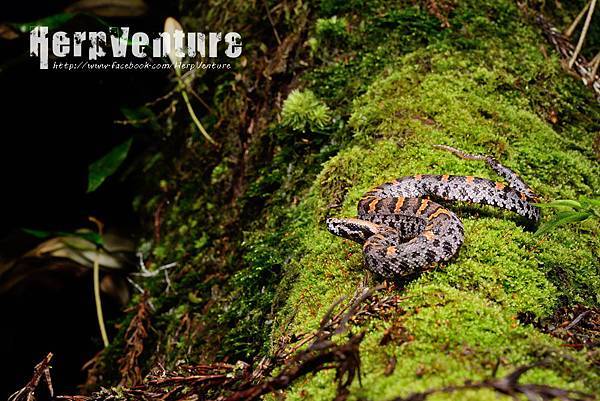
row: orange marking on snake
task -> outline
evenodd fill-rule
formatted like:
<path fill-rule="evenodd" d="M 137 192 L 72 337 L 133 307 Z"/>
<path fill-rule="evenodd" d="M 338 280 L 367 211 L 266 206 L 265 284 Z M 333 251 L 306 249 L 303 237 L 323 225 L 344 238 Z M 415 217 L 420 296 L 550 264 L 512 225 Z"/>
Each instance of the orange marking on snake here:
<path fill-rule="evenodd" d="M 472 184 L 474 181 L 474 176 L 466 176 L 465 179 L 466 177 L 466 181 L 468 184 Z"/>
<path fill-rule="evenodd" d="M 415 216 L 420 216 L 422 213 L 427 207 L 430 201 L 427 199 L 423 199 L 419 208 L 415 214 L 417 215 Z"/>
<path fill-rule="evenodd" d="M 525 193 L 521 192 L 519 193 L 520 195 L 520 199 L 524 201 L 527 200 L 527 197 Z"/>
<path fill-rule="evenodd" d="M 449 179 L 449 175 L 445 174 L 446 175 L 442 175 L 441 180 L 443 182 L 447 182 Z"/>
<path fill-rule="evenodd" d="M 397 201 L 394 209 L 394 213 L 398 213 L 400 212 L 402 207 L 404 204 L 405 198 L 403 197 L 399 197 Z"/>
<path fill-rule="evenodd" d="M 445 208 L 440 207 L 430 216 L 429 216 L 428 220 L 431 220 L 437 217 L 442 214 L 446 214 L 445 215 L 451 216 L 447 209 L 443 209 Z"/>
<path fill-rule="evenodd" d="M 363 249 L 366 249 L 370 247 L 372 248 L 379 249 L 385 248 L 381 242 L 376 242 L 368 241 L 363 245 Z M 379 234 L 376 234 L 370 238 L 376 238 L 383 241 L 385 238 L 383 235 Z"/>
<path fill-rule="evenodd" d="M 394 246 L 389 246 L 386 250 L 386 256 L 395 255 L 396 253 L 396 247 Z"/>
<path fill-rule="evenodd" d="M 375 198 L 374 200 L 369 203 L 369 207 L 368 212 L 371 213 L 375 212 L 376 205 L 378 204 L 379 200 L 380 199 Z"/>
<path fill-rule="evenodd" d="M 496 182 L 495 184 L 495 188 L 498 190 L 502 190 L 504 189 L 506 185 L 500 182 Z"/>
<path fill-rule="evenodd" d="M 428 240 L 433 240 L 435 238 L 435 234 L 431 231 L 427 230 L 428 231 L 423 231 L 422 234 Z"/>
<path fill-rule="evenodd" d="M 420 174 L 418 174 L 414 176 L 414 179 L 418 181 L 422 179 L 422 175 Z"/>

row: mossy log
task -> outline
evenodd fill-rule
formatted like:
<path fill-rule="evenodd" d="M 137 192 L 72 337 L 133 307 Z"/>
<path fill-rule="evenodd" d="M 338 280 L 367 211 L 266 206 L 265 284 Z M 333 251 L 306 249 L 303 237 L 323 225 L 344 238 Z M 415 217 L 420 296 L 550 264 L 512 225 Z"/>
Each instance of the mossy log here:
<path fill-rule="evenodd" d="M 170 368 L 182 359 L 189 362 L 244 361 L 252 365 L 273 351 L 279 340 L 317 329 L 324 314 L 340 296 L 351 296 L 360 283 L 377 284 L 379 279 L 365 274 L 360 246 L 329 234 L 323 224 L 327 216 L 354 216 L 360 196 L 374 186 L 405 175 L 438 174 L 474 175 L 498 180 L 484 163 L 462 160 L 433 148 L 434 144 L 448 144 L 472 153 L 490 154 L 515 171 L 546 200 L 599 196 L 600 168 L 594 146 L 600 126 L 600 109 L 590 90 L 563 70 L 559 58 L 530 17 L 534 9 L 523 10 L 511 1 L 323 1 L 270 4 L 271 22 L 244 3 L 231 0 L 194 10 L 182 21 L 192 27 L 219 22 L 231 29 L 257 29 L 245 33 L 244 58 L 233 75 L 217 82 L 212 103 L 217 113 L 229 113 L 228 122 L 216 124 L 208 115 L 204 120 L 223 147 L 215 156 L 200 142 L 170 150 L 180 160 L 176 170 L 159 163 L 148 187 L 162 189 L 140 196 L 140 213 L 161 221 L 159 229 L 149 226 L 148 240 L 141 246 L 153 268 L 175 261 L 179 266 L 170 271 L 172 286 L 167 293 L 162 276 L 140 284 L 148 288 L 155 310 L 150 318 L 153 329 L 138 363 L 146 373 L 157 361 Z M 488 378 L 496 365 L 500 375 L 543 359 L 549 364 L 527 372 L 521 380 L 599 394 L 600 388 L 597 350 L 567 346 L 540 325 L 564 307 L 597 308 L 600 304 L 599 226 L 593 221 L 561 227 L 538 238 L 513 215 L 492 208 L 455 206 L 464 224 L 466 239 L 456 259 L 424 273 L 395 291 L 404 299 L 391 320 L 373 318 L 352 329 L 367 331 L 360 347 L 362 378 L 351 385 L 349 399 L 384 400 L 422 390 Z M 332 400 L 337 392 L 332 371 L 304 377 L 285 391 L 286 399 Z M 119 381 L 118 365 L 109 364 L 127 351 L 121 336 L 104 355 L 104 384 Z M 492 400 L 511 399 L 486 389 L 435 396 L 430 399 Z M 270 79 L 267 89 L 258 85 L 259 94 L 250 91 L 258 70 Z M 380 346 L 384 334 L 401 326 L 402 335 Z M 578 13 L 576 4 L 569 10 L 545 10 L 559 18 Z M 190 125 L 187 121 L 178 127 L 188 136 Z M 396 360 L 395 370 L 388 367 L 391 358 Z M 293 87 L 299 89 L 284 102 Z M 235 16 L 224 10 L 236 8 Z"/>

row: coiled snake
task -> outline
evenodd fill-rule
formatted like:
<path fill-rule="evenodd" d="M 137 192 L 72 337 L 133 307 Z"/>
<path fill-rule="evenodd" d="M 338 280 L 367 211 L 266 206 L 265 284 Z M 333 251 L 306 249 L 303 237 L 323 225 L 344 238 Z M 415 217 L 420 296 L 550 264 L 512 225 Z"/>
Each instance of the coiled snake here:
<path fill-rule="evenodd" d="M 458 149 L 443 145 L 434 146 L 469 160 L 483 160 L 500 176 L 507 180 L 506 184 L 472 176 L 434 175 L 418 175 L 401 178 L 381 185 L 366 193 L 358 203 L 358 218 L 329 218 L 326 222 L 328 230 L 335 235 L 363 244 L 365 266 L 373 272 L 387 278 L 397 278 L 417 273 L 434 263 L 448 261 L 457 253 L 464 240 L 464 231 L 462 223 L 454 213 L 435 201 L 460 201 L 494 206 L 512 211 L 535 223 L 539 221 L 539 210 L 534 204 L 539 199 L 517 174 L 489 156 L 468 154 Z"/>

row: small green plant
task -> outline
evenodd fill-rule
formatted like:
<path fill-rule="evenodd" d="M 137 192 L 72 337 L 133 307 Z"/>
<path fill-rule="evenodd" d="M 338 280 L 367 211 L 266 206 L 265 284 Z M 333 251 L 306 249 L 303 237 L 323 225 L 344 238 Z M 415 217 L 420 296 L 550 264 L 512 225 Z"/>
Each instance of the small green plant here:
<path fill-rule="evenodd" d="M 94 298 L 96 309 L 97 319 L 102 340 L 105 347 L 108 347 L 109 342 L 104 319 L 100 293 L 100 268 L 101 260 L 107 261 L 111 259 L 110 253 L 104 248 L 103 231 L 103 223 L 93 217 L 89 217 L 90 221 L 97 225 L 98 231 L 94 232 L 87 230 L 83 230 L 75 232 L 70 232 L 60 231 L 56 232 L 28 229 L 23 229 L 23 231 L 38 238 L 51 238 L 46 242 L 45 251 L 45 255 L 69 259 L 83 266 L 87 266 L 92 257 Z"/>
<path fill-rule="evenodd" d="M 562 225 L 570 223 L 581 222 L 593 218 L 600 220 L 600 200 L 596 199 L 591 199 L 584 197 L 580 197 L 578 201 L 574 200 L 557 200 L 547 203 L 539 203 L 535 205 L 539 207 L 555 209 L 557 212 L 552 218 L 540 226 L 534 235 L 539 236 L 547 233 Z"/>
<path fill-rule="evenodd" d="M 341 39 L 346 38 L 348 31 L 347 33 L 348 21 L 344 18 L 339 18 L 336 16 L 329 18 L 321 18 L 316 21 L 315 31 L 317 36 L 322 40 Z"/>
<path fill-rule="evenodd" d="M 293 90 L 283 104 L 282 115 L 282 124 L 296 130 L 304 132 L 308 130 L 315 131 L 323 128 L 331 121 L 330 108 L 318 99 L 312 91 L 308 90 L 301 91 L 299 90 Z"/>

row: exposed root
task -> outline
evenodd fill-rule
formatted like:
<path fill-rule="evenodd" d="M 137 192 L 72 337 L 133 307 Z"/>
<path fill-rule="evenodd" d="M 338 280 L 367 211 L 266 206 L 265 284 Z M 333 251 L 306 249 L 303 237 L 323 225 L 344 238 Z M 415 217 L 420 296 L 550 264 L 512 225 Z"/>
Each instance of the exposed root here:
<path fill-rule="evenodd" d="M 342 308 L 337 312 L 334 311 L 344 300 L 344 298 L 337 300 L 329 309 L 322 319 L 320 329 L 315 332 L 303 334 L 296 337 L 293 346 L 289 347 L 279 346 L 284 351 L 277 358 L 284 360 L 306 344 L 312 342 L 317 341 L 319 336 L 324 336 L 331 335 L 343 332 L 347 327 L 348 323 L 358 326 L 371 318 L 377 318 L 386 320 L 393 314 L 398 314 L 399 303 L 406 298 L 398 296 L 392 289 L 386 285 L 382 285 L 372 288 L 359 287 L 348 304 Z M 376 294 L 382 290 L 386 291 L 384 295 Z"/>
<path fill-rule="evenodd" d="M 335 369 L 338 392 L 338 399 L 347 393 L 347 388 L 360 374 L 360 365 L 359 346 L 364 336 L 364 331 L 353 336 L 345 343 L 339 345 L 324 339 L 316 342 L 306 349 L 300 352 L 292 359 L 278 375 L 263 382 L 237 392 L 225 398 L 224 401 L 245 401 L 254 400 L 263 395 L 286 388 L 297 379 L 308 374 L 313 374 L 322 370 Z"/>

